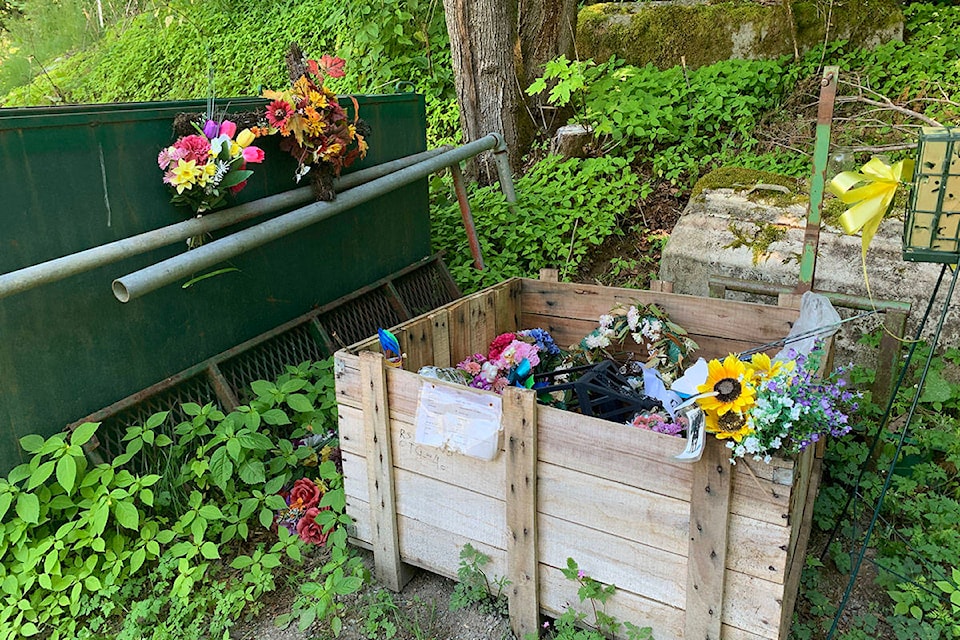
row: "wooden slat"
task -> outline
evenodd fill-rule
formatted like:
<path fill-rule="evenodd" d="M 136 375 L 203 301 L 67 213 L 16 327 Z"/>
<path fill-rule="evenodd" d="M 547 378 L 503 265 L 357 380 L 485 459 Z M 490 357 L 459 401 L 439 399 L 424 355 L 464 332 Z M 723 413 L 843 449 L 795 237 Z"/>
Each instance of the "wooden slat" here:
<path fill-rule="evenodd" d="M 765 342 L 786 336 L 798 313 L 794 310 L 758 304 L 708 299 L 700 297 L 578 284 L 540 282 L 536 280 L 522 280 L 523 313 L 594 321 L 618 304 L 627 305 L 635 301 L 645 304 L 656 303 L 667 312 L 671 319 L 691 333 L 721 337 L 726 339 Z"/>
<path fill-rule="evenodd" d="M 399 516 L 408 517 L 499 549 L 507 549 L 507 531 L 505 505 L 503 501 L 401 469 L 395 469 L 395 485 L 397 489 L 396 511 Z M 344 468 L 352 471 L 362 464 L 363 459 L 344 452 Z M 365 502 L 369 502 L 369 490 L 365 493 L 354 483 L 352 491 L 358 492 L 348 494 Z M 458 555 L 449 559 L 454 571 L 458 563 Z"/>
<path fill-rule="evenodd" d="M 397 420 L 395 416 L 391 418 L 391 442 L 395 467 L 501 500 L 505 500 L 505 483 L 502 470 L 503 459 L 498 457 L 491 461 L 482 460 L 437 447 L 421 445 L 415 442 L 415 426 L 412 420 Z M 354 407 L 341 406 L 339 413 L 340 440 L 343 452 L 363 457 L 365 453 L 362 435 L 362 413 Z"/>
<path fill-rule="evenodd" d="M 368 488 L 370 499 L 375 569 L 378 577 L 390 590 L 399 591 L 412 576 L 412 571 L 401 563 L 397 528 L 394 483 L 394 470 L 390 443 L 386 384 L 383 355 L 372 352 L 363 352 L 360 356 L 361 377 L 364 394 L 363 411 L 366 439 Z"/>
<path fill-rule="evenodd" d="M 503 424 L 506 455 L 504 468 L 507 491 L 506 507 L 508 534 L 507 539 L 508 587 L 508 603 L 512 630 L 517 638 L 526 638 L 528 634 L 538 635 L 539 629 L 538 579 L 537 478 L 537 408 L 535 392 L 511 387 L 503 393 Z"/>
<path fill-rule="evenodd" d="M 611 535 L 597 534 L 591 530 L 547 516 L 541 516 L 540 529 L 540 562 L 558 569 L 565 567 L 567 558 L 573 557 L 586 574 L 606 584 L 615 584 L 618 592 L 631 593 L 668 606 L 682 609 L 685 601 L 687 561 L 684 556 L 665 552 L 648 546 Z M 722 612 L 722 623 L 767 638 L 776 638 L 781 615 L 782 585 L 729 570 L 725 574 L 725 588 L 726 596 Z M 541 583 L 541 603 L 544 593 L 551 585 Z"/>
<path fill-rule="evenodd" d="M 442 308 L 429 316 L 433 326 L 432 331 L 434 366 L 441 367 L 447 367 L 451 366 L 451 349 L 449 329 L 449 315 L 446 309 Z"/>
<path fill-rule="evenodd" d="M 726 558 L 728 521 L 732 483 L 727 450 L 719 440 L 711 438 L 707 443 L 701 460 L 694 464 L 691 491 L 685 620 L 685 637 L 694 640 L 720 640 L 721 616 L 724 599 L 724 585 Z"/>
<path fill-rule="evenodd" d="M 401 554 L 405 561 L 432 572 L 456 580 L 459 563 L 459 554 L 467 543 L 491 559 L 485 568 L 485 572 L 491 581 L 507 575 L 506 550 L 478 541 L 471 536 L 465 536 L 451 532 L 445 527 L 440 527 L 401 515 L 397 519 L 401 543 Z M 369 505 L 358 498 L 348 496 L 347 505 L 357 512 L 369 514 Z M 356 522 L 355 531 L 362 536 L 370 536 L 370 525 L 367 517 Z M 369 546 L 364 537 L 354 537 L 355 543 Z"/>
<path fill-rule="evenodd" d="M 433 365 L 434 361 L 433 346 L 433 324 L 426 318 L 421 318 L 419 321 L 406 327 L 404 348 L 406 353 L 404 364 L 404 370 L 416 372 L 423 366 Z"/>
<path fill-rule="evenodd" d="M 650 600 L 626 591 L 618 590 L 605 605 L 605 611 L 619 620 L 631 622 L 641 627 L 646 626 L 652 627 L 655 640 L 683 640 L 683 610 L 672 606 Z M 589 603 L 580 603 L 577 592 L 578 584 L 565 579 L 559 569 L 540 564 L 541 586 L 541 604 L 543 611 L 554 616 L 559 616 L 570 606 L 586 615 L 588 620 L 592 618 L 593 612 Z M 724 640 L 765 640 L 764 636 L 758 635 L 724 624 L 722 630 Z"/>

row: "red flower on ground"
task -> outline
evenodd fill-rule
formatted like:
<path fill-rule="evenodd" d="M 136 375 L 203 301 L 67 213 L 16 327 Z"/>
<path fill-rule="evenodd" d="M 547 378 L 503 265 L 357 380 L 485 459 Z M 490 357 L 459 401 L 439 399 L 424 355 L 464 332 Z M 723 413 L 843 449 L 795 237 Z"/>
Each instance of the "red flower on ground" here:
<path fill-rule="evenodd" d="M 266 107 L 266 117 L 270 125 L 279 129 L 285 126 L 293 110 L 291 106 L 288 102 L 281 100 L 275 100 Z"/>
<path fill-rule="evenodd" d="M 321 489 L 311 480 L 307 478 L 303 478 L 296 481 L 290 493 L 288 504 L 292 507 L 297 505 L 304 510 L 309 510 L 317 506 L 322 495 Z"/>
<path fill-rule="evenodd" d="M 328 510 L 329 506 L 321 509 L 315 507 L 306 510 L 305 514 L 301 518 L 297 524 L 297 532 L 302 541 L 309 543 L 323 545 L 329 535 L 323 531 L 323 527 L 314 520 L 321 510 Z"/>
<path fill-rule="evenodd" d="M 497 360 L 500 356 L 504 349 L 512 343 L 516 337 L 514 333 L 506 333 L 498 335 L 491 343 L 488 358 L 489 361 Z"/>

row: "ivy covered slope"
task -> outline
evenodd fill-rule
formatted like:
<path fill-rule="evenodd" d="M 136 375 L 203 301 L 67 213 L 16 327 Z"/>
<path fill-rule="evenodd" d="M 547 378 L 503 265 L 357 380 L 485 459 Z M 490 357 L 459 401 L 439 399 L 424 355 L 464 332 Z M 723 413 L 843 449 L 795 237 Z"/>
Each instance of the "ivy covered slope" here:
<path fill-rule="evenodd" d="M 347 59 L 347 75 L 331 88 L 341 93 L 379 93 L 396 91 L 399 83 L 408 82 L 427 97 L 428 111 L 434 115 L 430 129 L 437 140 L 457 138 L 458 121 L 449 52 L 442 7 L 428 0 L 384 0 L 374 3 L 325 0 L 291 0 L 269 3 L 246 0 L 172 0 L 112 26 L 99 41 L 75 54 L 51 63 L 44 74 L 0 99 L 2 106 L 44 105 L 55 102 L 86 103 L 171 100 L 207 97 L 210 90 L 209 77 L 212 70 L 216 95 L 223 97 L 259 95 L 261 88 L 279 87 L 287 82 L 284 54 L 290 42 L 298 42 L 310 55 L 335 54 Z"/>

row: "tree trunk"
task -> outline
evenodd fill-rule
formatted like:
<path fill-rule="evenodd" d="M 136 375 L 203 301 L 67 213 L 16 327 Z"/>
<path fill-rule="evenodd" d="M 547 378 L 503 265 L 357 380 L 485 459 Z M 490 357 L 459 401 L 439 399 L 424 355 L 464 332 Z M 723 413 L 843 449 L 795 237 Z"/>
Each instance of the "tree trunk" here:
<path fill-rule="evenodd" d="M 533 138 L 534 118 L 542 125 L 539 98 L 535 96 L 527 101 L 523 90 L 540 75 L 546 62 L 562 54 L 572 57 L 576 18 L 576 0 L 444 0 L 445 18 L 450 41 L 462 130 L 467 143 L 492 132 L 502 133 L 508 147 L 511 167 L 517 169 Z M 488 183 L 495 179 L 493 160 L 486 154 L 475 163 L 468 163 L 467 172 L 470 177 Z"/>
<path fill-rule="evenodd" d="M 518 31 L 522 68 L 521 85 L 525 88 L 542 75 L 546 62 L 564 54 L 569 60 L 574 58 L 574 44 L 577 16 L 577 0 L 519 0 L 519 24 Z M 563 123 L 552 117 L 553 107 L 544 108 L 546 93 L 537 95 L 528 97 L 527 103 L 537 126 L 550 131 Z"/>
<path fill-rule="evenodd" d="M 518 39 L 517 32 L 517 0 L 444 0 L 445 19 L 450 39 L 461 125 L 467 143 L 493 132 L 499 132 L 504 136 L 512 168 L 517 168 L 527 140 L 522 139 L 521 130 L 528 126 L 526 112 L 520 90 L 515 62 Z M 476 164 L 468 163 L 467 172 L 470 177 L 488 184 L 497 178 L 492 153 L 478 156 Z"/>

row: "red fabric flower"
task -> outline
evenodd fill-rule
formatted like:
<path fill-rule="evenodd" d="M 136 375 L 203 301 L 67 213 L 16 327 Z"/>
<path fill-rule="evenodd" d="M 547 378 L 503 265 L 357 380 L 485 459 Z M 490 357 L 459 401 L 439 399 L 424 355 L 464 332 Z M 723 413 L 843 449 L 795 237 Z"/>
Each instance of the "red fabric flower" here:
<path fill-rule="evenodd" d="M 320 488 L 311 480 L 307 478 L 303 478 L 296 481 L 290 493 L 288 504 L 292 507 L 297 506 L 304 510 L 309 510 L 317 506 L 322 495 Z"/>
<path fill-rule="evenodd" d="M 329 535 L 323 531 L 323 527 L 314 520 L 321 510 L 328 510 L 329 506 L 321 509 L 315 507 L 306 510 L 305 514 L 302 516 L 297 524 L 297 532 L 302 541 L 309 543 L 323 545 Z"/>
<path fill-rule="evenodd" d="M 266 107 L 266 117 L 270 125 L 279 129 L 284 127 L 287 123 L 292 111 L 291 105 L 285 101 L 281 100 L 275 100 Z"/>
<path fill-rule="evenodd" d="M 319 71 L 322 75 L 333 78 L 339 78 L 345 76 L 344 66 L 346 61 L 341 58 L 324 54 L 317 65 Z M 314 74 L 318 75 L 315 70 Z"/>
<path fill-rule="evenodd" d="M 204 136 L 198 135 L 189 135 L 181 138 L 173 145 L 183 153 L 183 159 L 187 161 L 196 161 L 199 166 L 205 165 L 209 157 L 210 146 L 209 142 Z"/>
<path fill-rule="evenodd" d="M 503 350 L 513 342 L 516 337 L 514 333 L 505 333 L 498 336 L 492 341 L 488 355 L 488 360 L 493 361 L 499 358 Z"/>

